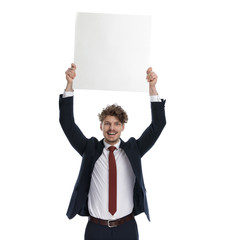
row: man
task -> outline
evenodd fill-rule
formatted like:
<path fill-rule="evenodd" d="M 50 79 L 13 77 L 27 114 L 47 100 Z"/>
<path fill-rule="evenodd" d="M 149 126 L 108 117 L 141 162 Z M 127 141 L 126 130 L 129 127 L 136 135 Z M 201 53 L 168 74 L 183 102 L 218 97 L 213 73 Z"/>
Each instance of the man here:
<path fill-rule="evenodd" d="M 71 219 L 77 214 L 83 216 L 89 216 L 89 220 L 85 232 L 85 240 L 98 240 L 102 239 L 107 240 L 138 240 L 138 231 L 136 222 L 134 216 L 144 212 L 149 220 L 150 220 L 141 164 L 141 157 L 151 148 L 158 138 L 162 131 L 166 123 L 164 106 L 166 101 L 159 98 L 156 88 L 158 76 L 152 71 L 152 67 L 148 68 L 146 78 L 149 85 L 149 91 L 151 102 L 152 121 L 148 128 L 143 132 L 139 139 L 131 138 L 125 143 L 120 137 L 122 132 L 128 119 L 126 112 L 120 106 L 114 105 L 108 106 L 99 114 L 100 128 L 103 133 L 104 138 L 100 142 L 94 137 L 87 139 L 74 121 L 73 108 L 73 90 L 72 86 L 75 75 L 76 65 L 72 64 L 70 68 L 65 72 L 67 81 L 67 85 L 63 95 L 62 93 L 59 98 L 60 116 L 60 123 L 65 134 L 71 144 L 75 149 L 83 158 L 80 170 L 72 195 L 67 214 L 68 218 Z"/>

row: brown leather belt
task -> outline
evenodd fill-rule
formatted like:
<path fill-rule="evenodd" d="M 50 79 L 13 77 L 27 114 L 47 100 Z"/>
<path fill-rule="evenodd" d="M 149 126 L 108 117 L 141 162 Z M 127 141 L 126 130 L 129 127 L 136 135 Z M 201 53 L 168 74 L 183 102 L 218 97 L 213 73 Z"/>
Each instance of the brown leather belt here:
<path fill-rule="evenodd" d="M 132 213 L 128 215 L 122 218 L 121 218 L 114 220 L 104 220 L 90 216 L 89 219 L 91 222 L 107 226 L 111 228 L 112 227 L 116 227 L 134 218 L 134 216 Z"/>

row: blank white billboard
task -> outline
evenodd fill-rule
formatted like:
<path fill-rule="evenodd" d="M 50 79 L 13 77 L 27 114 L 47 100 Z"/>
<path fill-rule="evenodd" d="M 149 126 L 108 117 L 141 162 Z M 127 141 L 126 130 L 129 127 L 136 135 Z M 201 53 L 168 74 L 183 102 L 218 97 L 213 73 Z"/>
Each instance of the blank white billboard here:
<path fill-rule="evenodd" d="M 137 91 L 143 92 L 148 91 L 148 84 L 146 84 L 146 71 L 149 66 L 150 50 L 151 20 L 151 16 L 135 15 L 106 14 L 100 13 L 77 13 L 75 29 L 75 50 L 74 61 L 77 66 L 77 75 L 74 81 L 74 88 L 81 89 L 107 90 L 124 91 Z"/>

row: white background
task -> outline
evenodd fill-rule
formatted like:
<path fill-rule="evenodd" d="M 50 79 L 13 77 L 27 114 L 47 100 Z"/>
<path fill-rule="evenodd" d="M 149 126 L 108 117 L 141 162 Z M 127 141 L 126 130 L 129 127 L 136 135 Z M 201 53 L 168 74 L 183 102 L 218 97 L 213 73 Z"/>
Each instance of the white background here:
<path fill-rule="evenodd" d="M 153 1 L 89 1 L 23 1 L 1 2 L 0 10 L 1 38 L 0 52 L 1 64 L 1 108 L 0 129 L 1 143 L 0 188 L 1 197 L 0 214 L 0 239 L 82 239 L 87 219 L 78 217 L 69 221 L 65 215 L 81 161 L 80 157 L 69 144 L 61 129 L 59 122 L 58 97 L 65 87 L 66 82 L 64 73 L 73 61 L 75 13 L 79 11 L 128 14 L 151 14 L 153 18 L 151 53 L 151 65 L 159 77 L 158 90 L 161 97 L 166 98 L 166 108 L 167 124 L 159 140 L 143 160 L 144 175 L 148 195 L 151 218 L 150 224 L 143 213 L 137 217 L 140 239 L 183 240 L 222 239 L 240 240 L 240 192 L 240 166 L 239 141 L 240 135 L 239 92 L 240 40 L 239 25 L 240 19 L 238 1 L 215 1 L 211 0 L 193 1 Z M 75 120 L 88 137 L 95 136 L 101 139 L 97 115 L 107 103 L 117 102 L 123 106 L 129 114 L 130 119 L 122 136 L 125 141 L 131 136 L 138 137 L 150 120 L 149 99 L 146 93 L 122 93 L 82 91 L 75 90 Z"/>

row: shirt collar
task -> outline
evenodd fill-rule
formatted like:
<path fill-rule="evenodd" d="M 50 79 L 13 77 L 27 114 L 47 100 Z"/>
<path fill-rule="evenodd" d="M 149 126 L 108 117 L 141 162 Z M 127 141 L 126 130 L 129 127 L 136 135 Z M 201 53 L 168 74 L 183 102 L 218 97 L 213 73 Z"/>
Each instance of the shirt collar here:
<path fill-rule="evenodd" d="M 104 138 L 103 142 L 106 149 L 107 149 L 111 146 L 113 145 L 108 144 L 105 140 Z M 119 149 L 121 142 L 120 138 L 119 141 L 114 145 L 112 146 L 115 146 L 117 150 Z"/>

